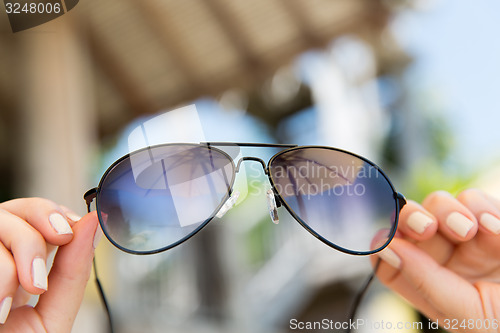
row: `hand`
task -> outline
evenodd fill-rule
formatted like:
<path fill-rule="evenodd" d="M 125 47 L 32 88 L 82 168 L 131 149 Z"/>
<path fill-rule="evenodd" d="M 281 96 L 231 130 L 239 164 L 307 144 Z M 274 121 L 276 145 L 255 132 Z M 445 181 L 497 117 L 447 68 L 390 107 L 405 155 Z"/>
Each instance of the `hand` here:
<path fill-rule="evenodd" d="M 37 198 L 10 200 L 0 204 L 0 332 L 37 332 L 66 333 L 70 331 L 83 298 L 84 290 L 90 274 L 94 250 L 93 241 L 98 225 L 95 213 L 88 214 L 81 219 L 69 210 L 48 200 Z M 48 253 L 55 249 L 59 246 L 49 276 L 47 276 L 46 262 Z M 41 295 L 35 308 L 27 305 L 30 295 Z"/>
<path fill-rule="evenodd" d="M 455 198 L 446 192 L 436 192 L 429 195 L 421 205 L 411 201 L 402 209 L 397 236 L 391 243 L 388 249 L 383 250 L 379 255 L 383 260 L 377 274 L 382 283 L 399 293 L 430 319 L 437 320 L 444 329 L 456 332 L 500 332 L 500 201 L 478 190 L 471 189 L 461 193 Z M 376 256 L 371 262 L 376 262 Z"/>

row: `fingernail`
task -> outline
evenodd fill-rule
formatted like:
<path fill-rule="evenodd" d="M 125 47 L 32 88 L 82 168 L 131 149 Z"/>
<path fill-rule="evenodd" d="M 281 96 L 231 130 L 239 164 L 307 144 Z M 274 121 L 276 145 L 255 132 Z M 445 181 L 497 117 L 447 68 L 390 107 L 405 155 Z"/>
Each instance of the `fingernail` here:
<path fill-rule="evenodd" d="M 67 211 L 66 216 L 69 218 L 73 221 L 75 222 L 79 221 L 82 217 L 72 212 L 68 212 Z"/>
<path fill-rule="evenodd" d="M 401 268 L 401 260 L 397 254 L 392 250 L 389 248 L 385 248 L 378 254 L 381 259 L 393 267 L 397 269 Z"/>
<path fill-rule="evenodd" d="M 447 216 L 446 222 L 447 226 L 451 229 L 458 235 L 462 237 L 465 237 L 470 230 L 471 230 L 474 225 L 474 223 L 469 219 L 462 214 L 457 212 L 454 212 Z"/>
<path fill-rule="evenodd" d="M 102 237 L 103 233 L 101 228 L 99 224 L 96 229 L 93 241 L 93 248 L 96 249 Z"/>
<path fill-rule="evenodd" d="M 68 222 L 61 214 L 57 213 L 54 213 L 49 216 L 49 221 L 52 226 L 59 235 L 73 234 L 73 232 Z"/>
<path fill-rule="evenodd" d="M 37 257 L 33 260 L 32 265 L 32 269 L 33 285 L 38 288 L 45 290 L 47 290 L 48 286 L 47 270 L 45 261 L 43 258 Z"/>
<path fill-rule="evenodd" d="M 488 213 L 483 213 L 480 218 L 480 223 L 483 227 L 497 235 L 500 234 L 500 220 L 494 216 Z"/>
<path fill-rule="evenodd" d="M 11 297 L 6 297 L 0 304 L 0 324 L 4 324 L 5 323 L 8 316 L 9 315 L 12 304 L 13 298 Z"/>
<path fill-rule="evenodd" d="M 426 229 L 433 223 L 433 219 L 427 215 L 419 211 L 416 211 L 410 215 L 407 221 L 409 228 L 419 234 L 423 234 Z"/>

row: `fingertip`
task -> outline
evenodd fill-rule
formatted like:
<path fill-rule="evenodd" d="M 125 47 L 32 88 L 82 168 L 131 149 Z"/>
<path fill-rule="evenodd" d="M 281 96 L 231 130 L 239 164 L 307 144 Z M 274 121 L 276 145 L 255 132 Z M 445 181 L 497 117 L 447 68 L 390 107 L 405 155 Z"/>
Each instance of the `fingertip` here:
<path fill-rule="evenodd" d="M 429 239 L 434 236 L 438 228 L 438 225 L 436 217 L 419 204 L 413 201 L 408 201 L 408 204 L 401 210 L 400 219 L 399 230 L 409 237 L 418 241 L 423 241 Z"/>
<path fill-rule="evenodd" d="M 3 267 L 0 271 L 0 325 L 4 324 L 10 311 L 12 304 L 13 295 L 18 287 L 18 282 L 16 266 L 13 258 L 9 251 L 8 252 L 2 244 L 0 244 L 0 267 Z"/>
<path fill-rule="evenodd" d="M 10 312 L 13 300 L 13 298 L 9 296 L 7 297 L 6 297 L 2 300 L 0 300 L 0 325 L 6 324 L 5 323 Z"/>
<path fill-rule="evenodd" d="M 79 215 L 75 213 L 70 211 L 71 212 L 66 212 L 66 216 L 74 222 L 78 222 L 82 217 Z"/>
<path fill-rule="evenodd" d="M 388 247 L 379 252 L 379 257 L 386 263 L 393 268 L 397 270 L 401 269 L 402 262 L 401 258 L 390 248 Z"/>
<path fill-rule="evenodd" d="M 500 219 L 496 216 L 493 215 L 489 213 L 484 213 L 480 216 L 479 221 L 480 225 L 494 235 L 500 235 Z"/>
<path fill-rule="evenodd" d="M 496 207 L 494 198 L 480 190 L 476 189 L 468 189 L 461 192 L 457 197 L 460 202 L 469 209 L 476 218 L 479 224 L 479 228 L 484 232 L 491 235 L 500 235 L 500 207 Z"/>
<path fill-rule="evenodd" d="M 89 236 L 91 234 L 92 241 L 96 232 L 99 227 L 99 221 L 96 212 L 90 212 L 85 215 L 80 219 L 78 224 L 75 225 L 75 228 L 81 229 L 85 229 L 85 236 Z M 83 227 L 81 226 L 79 225 L 83 225 Z M 80 233 L 82 232 L 81 230 Z"/>
<path fill-rule="evenodd" d="M 32 295 L 40 295 L 44 293 L 48 290 L 48 271 L 45 257 L 39 256 L 35 256 L 30 262 L 24 263 L 24 260 L 18 262 L 18 270 L 19 282 L 22 288 L 27 292 Z"/>
<path fill-rule="evenodd" d="M 400 270 L 401 264 L 399 256 L 393 252 L 390 248 L 386 248 L 376 254 L 371 256 L 370 260 L 373 268 L 379 281 L 386 286 L 390 286 L 393 281 L 400 275 Z"/>
<path fill-rule="evenodd" d="M 75 262 L 75 258 L 92 257 L 94 249 L 93 245 L 94 237 L 96 233 L 96 229 L 98 226 L 98 220 L 95 212 L 91 212 L 82 217 L 79 221 L 73 228 L 74 234 L 72 241 L 65 245 L 60 247 L 54 263 L 53 269 L 62 269 L 67 266 L 72 267 L 81 267 L 80 262 Z"/>
<path fill-rule="evenodd" d="M 465 242 L 471 239 L 476 235 L 478 228 L 478 222 L 471 210 L 456 198 L 447 192 L 439 191 L 430 194 L 423 202 L 423 207 L 426 209 L 436 217 L 438 221 L 438 230 L 444 235 L 453 243 Z M 463 200 L 465 194 L 462 193 L 458 196 Z M 472 190 L 466 193 L 474 193 L 474 191 Z"/>
<path fill-rule="evenodd" d="M 65 217 L 61 214 L 57 212 L 49 215 L 49 222 L 58 235 L 73 235 L 73 231 L 66 217 Z"/>
<path fill-rule="evenodd" d="M 74 221 L 68 218 L 63 208 L 50 200 L 41 198 L 21 198 L 2 203 L 2 208 L 27 223 L 39 232 L 48 243 L 59 246 L 66 244 L 71 241 L 73 234 L 72 228 Z"/>
<path fill-rule="evenodd" d="M 474 217 L 467 216 L 461 212 L 455 211 L 449 214 L 446 218 L 445 223 L 448 228 L 452 231 L 454 235 L 458 240 L 465 241 L 469 240 L 474 237 L 477 231 L 477 222 Z"/>
<path fill-rule="evenodd" d="M 47 282 L 46 249 L 46 245 L 39 233 L 24 233 L 21 241 L 16 241 L 11 249 L 13 254 L 17 271 L 17 275 L 19 283 L 28 293 L 35 295 L 39 295 L 46 291 L 48 287 Z"/>
<path fill-rule="evenodd" d="M 415 211 L 411 214 L 410 214 L 407 220 L 407 224 L 409 228 L 414 234 L 413 237 L 419 240 L 424 240 L 429 238 L 433 236 L 437 229 L 437 223 L 434 217 L 429 213 L 425 213 L 421 211 Z"/>
<path fill-rule="evenodd" d="M 44 258 L 40 257 L 35 257 L 32 262 L 32 283 L 34 287 L 39 289 L 43 292 L 47 291 L 48 287 L 48 275 L 46 262 Z"/>
<path fill-rule="evenodd" d="M 392 250 L 393 247 L 397 247 L 401 239 L 396 237 L 391 240 L 390 244 L 381 250 L 370 257 L 371 263 L 374 268 L 378 266 L 377 272 L 377 276 L 381 282 L 387 285 L 397 276 L 402 265 L 402 262 L 397 253 Z M 384 239 L 379 239 L 378 242 L 375 239 L 373 245 L 381 245 Z"/>
<path fill-rule="evenodd" d="M 443 190 L 439 190 L 433 192 L 426 196 L 426 197 L 422 202 L 422 206 L 428 209 L 428 207 L 433 207 L 431 206 L 439 205 L 441 201 L 443 198 L 450 199 L 456 199 L 448 192 Z"/>
<path fill-rule="evenodd" d="M 82 216 L 79 215 L 72 210 L 67 207 L 63 205 L 60 206 L 64 212 L 67 218 L 76 223 L 77 222 L 80 220 L 81 220 Z"/>

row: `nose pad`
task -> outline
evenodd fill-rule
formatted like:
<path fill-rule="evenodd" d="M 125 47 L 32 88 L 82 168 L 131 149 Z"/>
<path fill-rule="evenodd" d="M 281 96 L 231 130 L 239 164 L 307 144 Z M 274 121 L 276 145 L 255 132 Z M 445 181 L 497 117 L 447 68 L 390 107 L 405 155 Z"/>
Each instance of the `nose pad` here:
<path fill-rule="evenodd" d="M 235 190 L 232 194 L 221 207 L 218 212 L 217 211 L 216 217 L 221 218 L 234 206 L 240 195 L 240 192 L 237 190 Z"/>
<path fill-rule="evenodd" d="M 275 195 L 271 188 L 266 193 L 267 200 L 270 216 L 273 223 L 278 224 L 279 222 L 279 218 L 277 208 Z"/>

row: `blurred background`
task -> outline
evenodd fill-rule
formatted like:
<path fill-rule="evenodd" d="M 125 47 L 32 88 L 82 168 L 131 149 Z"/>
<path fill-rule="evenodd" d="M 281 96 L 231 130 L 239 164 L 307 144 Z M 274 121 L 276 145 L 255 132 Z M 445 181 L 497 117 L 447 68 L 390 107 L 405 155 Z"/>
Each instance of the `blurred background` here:
<path fill-rule="evenodd" d="M 493 0 L 466 1 L 438 0 L 192 0 L 184 1 L 162 0 L 82 0 L 71 12 L 42 26 L 13 34 L 1 4 L 0 25 L 0 200 L 29 196 L 44 196 L 84 214 L 83 192 L 96 186 L 106 167 L 127 151 L 122 143 L 137 122 L 185 105 L 196 104 L 207 140 L 265 142 L 332 145 L 364 155 L 385 169 L 398 190 L 411 199 L 420 200 L 433 190 L 442 189 L 455 193 L 473 185 L 500 197 L 500 98 L 500 44 L 498 40 L 500 3 Z M 166 253 L 141 257 L 123 254 L 103 240 L 97 251 L 98 266 L 119 332 L 288 332 L 290 320 L 311 321 L 325 319 L 344 321 L 355 293 L 372 269 L 367 259 L 341 254 L 319 243 L 281 210 L 279 226 L 270 222 L 264 196 L 247 196 L 247 200 L 210 225 L 190 241 Z M 377 322 L 420 321 L 420 317 L 402 300 L 377 284 L 368 295 L 359 317 Z M 106 332 L 106 321 L 93 284 L 89 283 L 87 295 L 73 332 Z M 362 332 L 383 332 L 379 327 L 365 327 Z"/>

